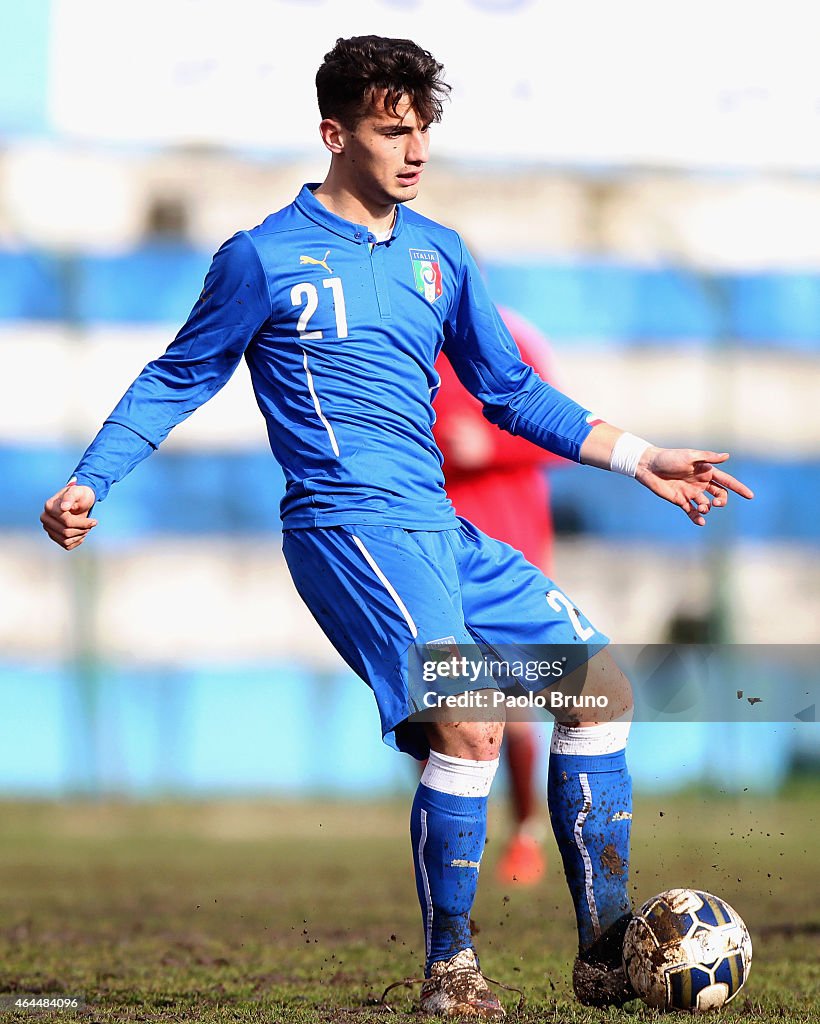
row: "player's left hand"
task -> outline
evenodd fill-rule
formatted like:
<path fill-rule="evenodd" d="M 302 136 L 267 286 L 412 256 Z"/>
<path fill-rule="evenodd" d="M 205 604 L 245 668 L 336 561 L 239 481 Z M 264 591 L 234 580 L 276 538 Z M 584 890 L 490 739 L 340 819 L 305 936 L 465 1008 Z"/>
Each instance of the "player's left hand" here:
<path fill-rule="evenodd" d="M 652 446 L 643 455 L 637 468 L 636 479 L 660 497 L 680 507 L 697 527 L 706 525 L 705 517 L 712 507 L 722 507 L 727 504 L 729 490 L 747 499 L 751 499 L 755 496 L 747 486 L 716 466 L 729 458 L 729 454 L 687 449 L 675 449 L 659 448 Z"/>

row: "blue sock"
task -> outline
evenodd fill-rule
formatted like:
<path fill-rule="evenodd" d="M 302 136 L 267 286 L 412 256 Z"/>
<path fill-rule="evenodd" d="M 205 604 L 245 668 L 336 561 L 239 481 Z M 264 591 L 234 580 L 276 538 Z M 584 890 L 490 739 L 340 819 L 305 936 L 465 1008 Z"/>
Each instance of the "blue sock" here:
<path fill-rule="evenodd" d="M 575 730 L 555 724 L 549 763 L 548 802 L 551 820 L 576 913 L 580 950 L 587 949 L 616 922 L 630 912 L 631 903 L 628 891 L 629 849 L 632 812 L 631 779 L 627 771 L 625 749 L 594 753 L 595 746 L 607 748 L 607 736 L 603 725 Z M 585 735 L 576 738 L 572 733 Z"/>
<path fill-rule="evenodd" d="M 472 948 L 470 929 L 470 914 L 477 886 L 479 867 L 486 840 L 487 796 L 498 761 L 478 762 L 452 758 L 431 751 L 430 759 L 417 789 L 411 812 L 411 835 L 417 891 L 422 913 L 426 949 L 425 974 L 429 977 L 430 965 L 435 961 L 448 959 L 463 949 Z"/>

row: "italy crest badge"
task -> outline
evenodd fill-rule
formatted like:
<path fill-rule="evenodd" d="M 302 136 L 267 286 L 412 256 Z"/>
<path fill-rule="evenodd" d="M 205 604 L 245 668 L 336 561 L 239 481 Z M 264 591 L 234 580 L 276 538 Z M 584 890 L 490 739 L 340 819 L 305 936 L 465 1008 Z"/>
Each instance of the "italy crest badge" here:
<path fill-rule="evenodd" d="M 442 278 L 438 254 L 435 250 L 410 249 L 409 251 L 413 267 L 416 289 L 432 304 L 442 293 Z"/>

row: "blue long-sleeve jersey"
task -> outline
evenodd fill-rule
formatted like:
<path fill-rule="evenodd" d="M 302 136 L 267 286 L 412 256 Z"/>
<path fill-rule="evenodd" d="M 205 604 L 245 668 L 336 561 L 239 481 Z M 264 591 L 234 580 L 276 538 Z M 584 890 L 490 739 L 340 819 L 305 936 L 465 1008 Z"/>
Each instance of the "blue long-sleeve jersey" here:
<path fill-rule="evenodd" d="M 444 490 L 441 455 L 432 437 L 433 401 L 439 382 L 433 365 L 442 345 L 463 384 L 482 401 L 486 417 L 498 426 L 575 461 L 591 426 L 588 412 L 541 380 L 522 360 L 458 234 L 399 205 L 391 239 L 378 243 L 366 228 L 330 213 L 305 185 L 294 202 L 250 231 L 236 233 L 215 255 L 202 292 L 185 325 L 164 354 L 146 366 L 111 413 L 75 471 L 78 482 L 90 486 L 101 501 L 111 486 L 160 445 L 171 429 L 224 386 L 244 355 L 274 455 L 284 469 L 287 487 L 280 509 L 285 529 L 352 524 L 379 524 L 427 531 L 455 526 L 454 512 Z"/>

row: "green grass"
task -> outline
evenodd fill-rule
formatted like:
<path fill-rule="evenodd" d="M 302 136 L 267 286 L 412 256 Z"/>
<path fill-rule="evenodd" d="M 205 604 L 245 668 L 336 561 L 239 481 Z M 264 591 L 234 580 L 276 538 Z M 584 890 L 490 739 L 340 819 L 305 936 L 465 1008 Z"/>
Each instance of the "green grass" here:
<path fill-rule="evenodd" d="M 89 1007 L 79 1015 L 42 1013 L 37 1020 L 253 1022 L 418 1021 L 412 989 L 393 992 L 394 1016 L 374 1003 L 388 982 L 419 973 L 421 928 L 410 863 L 404 804 L 198 804 L 0 805 L 0 992 L 84 994 Z M 632 869 L 636 901 L 676 884 L 706 888 L 725 896 L 747 920 L 756 946 L 751 979 L 723 1020 L 807 1022 L 820 1020 L 818 980 L 817 791 L 810 789 L 772 799 L 692 795 L 637 801 Z M 534 891 L 496 885 L 491 871 L 500 842 L 489 844 L 474 914 L 481 930 L 476 939 L 486 974 L 524 988 L 528 1000 L 518 1020 L 530 1024 L 654 1020 L 657 1014 L 634 1004 L 624 1011 L 589 1011 L 574 1003 L 568 977 L 574 949 L 574 925 L 553 845 L 548 879 Z M 504 833 L 500 810 L 494 808 L 495 833 Z M 517 997 L 502 994 L 509 1009 Z M 27 1019 L 8 1012 L 4 1019 Z"/>

